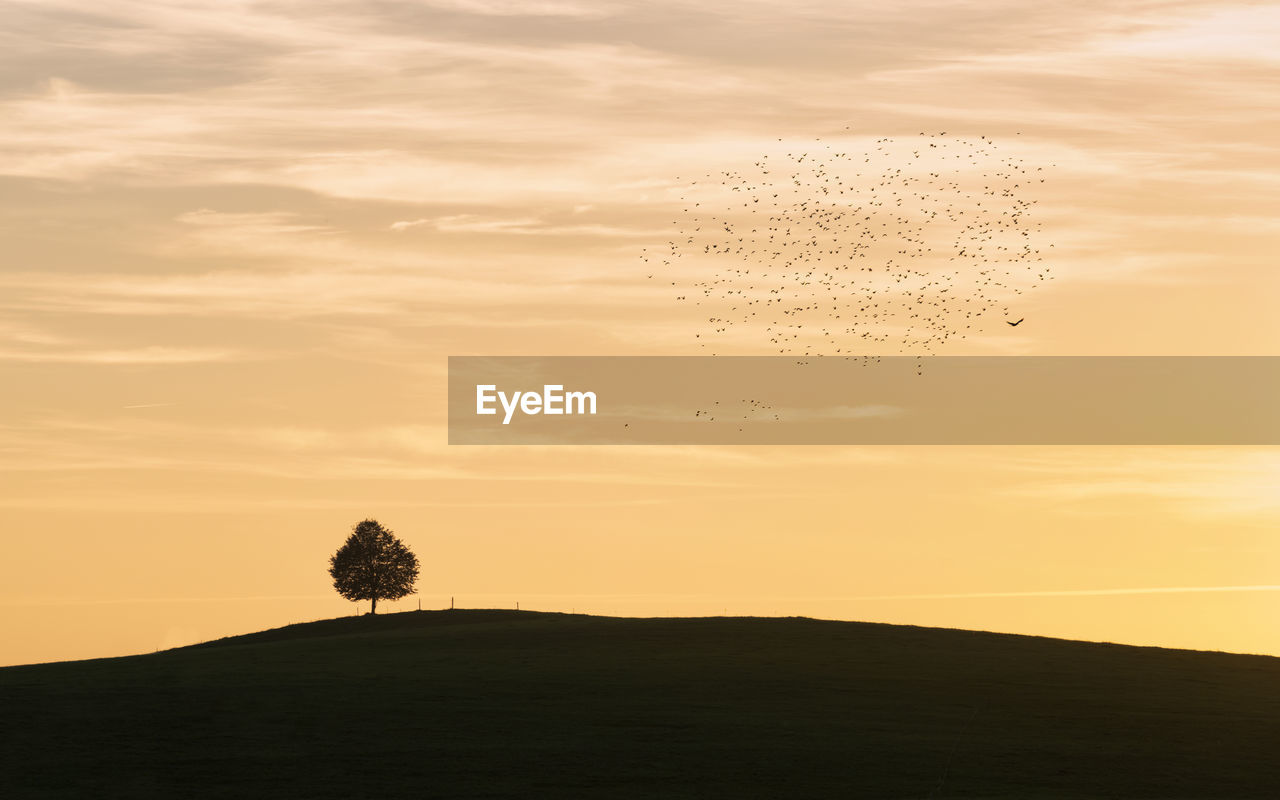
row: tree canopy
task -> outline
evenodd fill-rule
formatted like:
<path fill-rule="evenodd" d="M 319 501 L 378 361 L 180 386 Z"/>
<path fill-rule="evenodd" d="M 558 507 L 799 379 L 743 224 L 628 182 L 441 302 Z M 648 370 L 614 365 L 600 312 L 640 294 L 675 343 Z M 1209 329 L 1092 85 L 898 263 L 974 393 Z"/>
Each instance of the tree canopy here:
<path fill-rule="evenodd" d="M 355 525 L 346 541 L 330 559 L 330 572 L 334 587 L 344 598 L 354 601 L 368 600 L 372 602 L 371 613 L 375 613 L 378 599 L 397 599 L 415 592 L 414 585 L 419 573 L 419 561 L 406 545 L 374 519 L 366 519 Z"/>

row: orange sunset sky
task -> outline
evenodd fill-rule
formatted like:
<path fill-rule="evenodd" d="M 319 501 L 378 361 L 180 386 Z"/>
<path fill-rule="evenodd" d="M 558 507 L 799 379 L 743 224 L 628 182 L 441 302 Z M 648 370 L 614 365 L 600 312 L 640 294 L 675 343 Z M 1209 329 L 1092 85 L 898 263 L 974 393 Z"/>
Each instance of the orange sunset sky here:
<path fill-rule="evenodd" d="M 1054 167 L 1036 206 L 1056 280 L 1014 301 L 1017 330 L 992 317 L 949 355 L 1276 355 L 1280 336 L 1280 137 L 1280 6 L 1213 2 L 713 2 L 533 0 L 189 2 L 0 1 L 0 538 L 0 664 L 136 653 L 356 610 L 331 590 L 326 561 L 359 519 L 377 517 L 422 558 L 421 606 L 496 606 L 628 615 L 787 614 L 984 629 L 1133 643 L 1280 654 L 1280 452 L 1266 447 L 450 447 L 445 443 L 447 355 L 696 355 L 697 320 L 644 273 L 640 251 L 665 242 L 689 176 L 738 168 L 763 154 L 816 141 L 859 153 L 878 139 L 934 131 L 997 142 L 1005 154 Z M 379 609 L 417 608 L 415 596 Z"/>

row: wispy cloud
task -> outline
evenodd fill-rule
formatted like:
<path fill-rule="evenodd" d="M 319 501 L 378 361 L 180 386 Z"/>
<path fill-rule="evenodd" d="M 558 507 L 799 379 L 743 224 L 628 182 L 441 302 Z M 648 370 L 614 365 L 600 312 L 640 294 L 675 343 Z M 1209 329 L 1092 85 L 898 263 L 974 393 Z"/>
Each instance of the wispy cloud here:
<path fill-rule="evenodd" d="M 28 597 L 16 599 L 0 599 L 0 606 L 24 608 L 39 607 L 75 607 L 131 605 L 158 605 L 248 603 L 271 601 L 302 601 L 333 600 L 332 595 L 304 594 L 279 594 L 271 595 L 204 597 L 177 596 L 105 598 L 101 597 Z"/>
<path fill-rule="evenodd" d="M 874 600 L 935 600 L 990 599 L 1055 598 L 1139 595 L 1258 592 L 1271 592 L 1280 591 L 1280 585 L 1263 584 L 1255 585 L 1200 586 L 1113 588 L 1066 590 L 1051 590 L 996 592 L 876 595 L 855 596 L 847 599 Z"/>
<path fill-rule="evenodd" d="M 76 349 L 46 350 L 16 350 L 0 348 L 0 361 L 9 361 L 35 363 L 102 365 L 131 365 L 196 363 L 228 360 L 238 356 L 235 352 L 227 349 L 205 348 L 181 348 L 161 346 L 147 346 L 129 349 Z"/>
<path fill-rule="evenodd" d="M 545 285 L 529 276 L 500 284 L 462 275 L 399 271 L 318 270 L 286 273 L 225 272 L 195 275 L 160 276 L 140 275 L 94 275 L 72 283 L 53 275 L 0 274 L 0 286 L 10 290 L 0 302 L 0 308 L 89 314 L 254 316 L 391 315 L 425 308 L 489 304 L 519 299 L 529 303 L 572 299 L 575 284 Z M 596 299 L 612 296 L 620 305 L 636 301 L 625 286 L 597 288 L 592 295 Z"/>
<path fill-rule="evenodd" d="M 1016 471 L 1021 479 L 1004 490 L 1007 494 L 1069 502 L 1145 499 L 1188 510 L 1216 514 L 1255 514 L 1280 512 L 1280 455 L 1263 448 L 1103 448 L 1091 450 L 1066 449 L 1055 454 L 1006 454 L 993 457 L 1005 460 L 1006 468 Z"/>

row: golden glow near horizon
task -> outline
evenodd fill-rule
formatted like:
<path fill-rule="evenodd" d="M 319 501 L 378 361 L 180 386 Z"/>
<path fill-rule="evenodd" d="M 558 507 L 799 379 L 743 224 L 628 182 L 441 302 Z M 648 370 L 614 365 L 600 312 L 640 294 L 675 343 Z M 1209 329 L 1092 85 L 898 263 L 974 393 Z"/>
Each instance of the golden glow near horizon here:
<path fill-rule="evenodd" d="M 820 140 L 857 151 L 878 139 L 936 131 L 995 140 L 1004 153 L 1054 167 L 1036 206 L 1057 280 L 1018 301 L 1016 332 L 995 319 L 947 355 L 1275 355 L 1280 342 L 1275 95 L 1280 9 L 1252 4 L 828 3 L 627 4 L 559 2 L 222 3 L 1 1 L 0 267 L 0 664 L 124 654 L 353 611 L 329 587 L 326 560 L 360 518 L 380 519 L 420 555 L 422 607 L 501 605 L 620 614 L 796 614 L 1280 654 L 1280 454 L 1273 448 L 762 447 L 450 448 L 445 444 L 445 360 L 448 355 L 696 354 L 694 317 L 641 269 L 641 248 L 663 245 L 689 176 L 735 168 L 774 148 Z"/>

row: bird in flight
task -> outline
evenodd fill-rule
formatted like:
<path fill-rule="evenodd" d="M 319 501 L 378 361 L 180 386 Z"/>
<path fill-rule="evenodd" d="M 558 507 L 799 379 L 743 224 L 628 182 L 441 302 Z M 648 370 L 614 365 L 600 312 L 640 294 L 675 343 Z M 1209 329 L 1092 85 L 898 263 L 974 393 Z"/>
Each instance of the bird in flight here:
<path fill-rule="evenodd" d="M 1008 325 L 1015 327 L 1020 324 L 1023 320 L 1021 317 L 1018 321 L 1014 322 L 1010 322 L 1006 321 Z"/>

